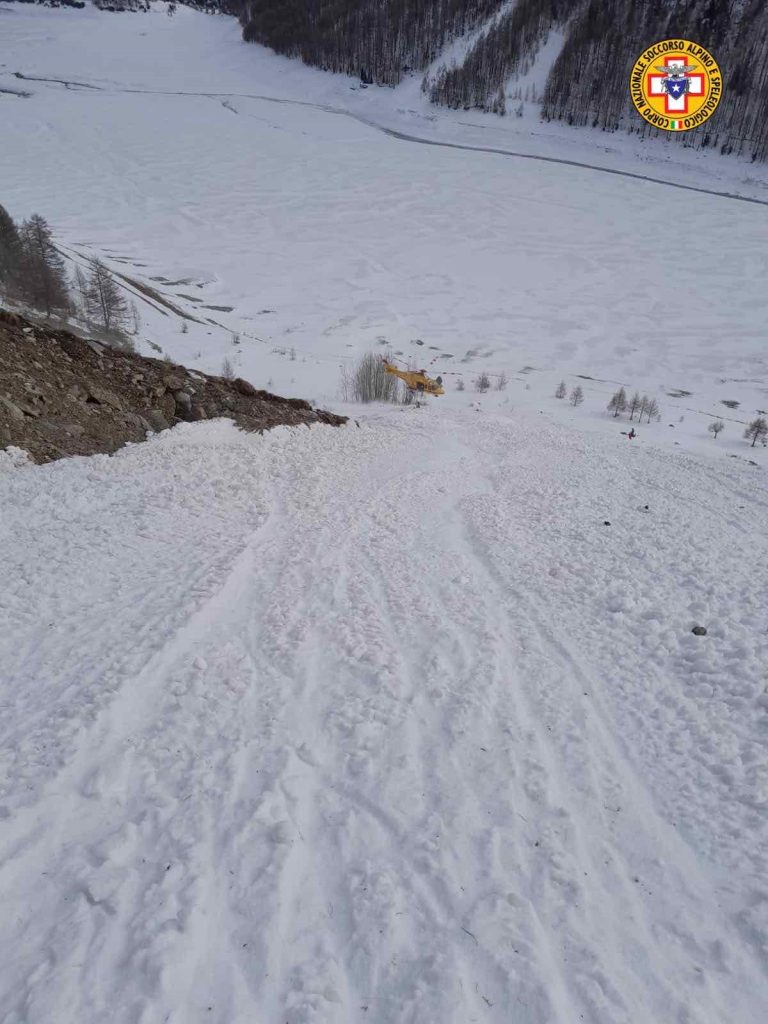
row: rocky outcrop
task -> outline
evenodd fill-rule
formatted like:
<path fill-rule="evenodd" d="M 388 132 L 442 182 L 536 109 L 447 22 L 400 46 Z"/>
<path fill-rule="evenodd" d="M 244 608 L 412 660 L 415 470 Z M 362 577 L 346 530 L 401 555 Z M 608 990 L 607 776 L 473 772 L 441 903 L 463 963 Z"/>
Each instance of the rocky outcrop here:
<path fill-rule="evenodd" d="M 126 443 L 144 441 L 149 431 L 160 432 L 183 420 L 191 422 L 226 416 L 246 430 L 261 431 L 275 426 L 320 423 L 341 425 L 346 418 L 314 409 L 306 400 L 286 399 L 258 389 L 245 380 L 214 377 L 166 361 L 143 357 L 62 331 L 45 328 L 18 315 L 0 310 L 0 448 L 14 446 L 28 451 L 33 460 L 40 463 L 67 456 L 114 452 Z"/>

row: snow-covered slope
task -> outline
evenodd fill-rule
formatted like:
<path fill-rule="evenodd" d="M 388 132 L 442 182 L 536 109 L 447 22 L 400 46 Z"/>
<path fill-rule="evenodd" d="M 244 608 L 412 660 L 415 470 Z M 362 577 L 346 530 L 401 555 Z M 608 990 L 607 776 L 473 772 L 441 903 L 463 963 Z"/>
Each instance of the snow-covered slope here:
<path fill-rule="evenodd" d="M 29 99 L 0 94 L 0 187 L 3 202 L 18 219 L 37 209 L 51 219 L 66 253 L 78 260 L 99 253 L 119 272 L 195 318 L 186 335 L 174 310 L 128 283 L 141 307 L 146 338 L 181 361 L 218 373 L 225 355 L 252 381 L 328 403 L 337 393 L 340 366 L 379 342 L 440 372 L 517 374 L 526 365 L 537 369 L 530 393 L 514 397 L 538 406 L 563 375 L 580 374 L 654 391 L 673 423 L 692 408 L 716 414 L 721 400 L 739 401 L 748 415 L 764 405 L 767 371 L 763 324 L 768 316 L 764 243 L 768 210 L 762 206 L 577 167 L 425 145 L 384 134 L 379 126 L 439 143 L 476 144 L 592 163 L 669 179 L 672 185 L 705 187 L 766 197 L 764 183 L 746 180 L 766 171 L 716 156 L 650 145 L 640 165 L 629 140 L 609 139 L 616 152 L 601 152 L 582 132 L 519 127 L 519 120 L 432 111 L 418 93 L 418 78 L 398 89 L 357 89 L 353 80 L 324 74 L 241 42 L 235 19 L 208 17 L 186 9 L 122 17 L 95 12 L 28 10 L 19 5 L 0 10 L 0 82 L 31 91 Z M 679 408 L 667 394 L 677 388 L 695 395 Z M 701 415 L 694 430 L 705 435 L 707 419 Z"/>
<path fill-rule="evenodd" d="M 69 257 L 104 256 L 141 303 L 146 339 L 182 361 L 217 372 L 225 355 L 254 383 L 335 405 L 340 369 L 373 346 L 443 373 L 449 392 L 427 409 L 345 410 L 349 426 L 245 437 L 224 422 L 188 425 L 118 455 L 25 468 L 17 452 L 0 460 L 0 1019 L 1 1024 L 472 1024 L 757 1024 L 768 1005 L 767 537 L 766 449 L 742 441 L 743 423 L 767 404 L 765 205 L 690 190 L 699 187 L 765 198 L 764 185 L 745 164 L 651 147 L 642 168 L 628 142 L 598 157 L 583 135 L 428 110 L 414 80 L 398 90 L 363 90 L 241 43 L 235 22 L 184 11 L 135 16 L 0 7 L 0 88 L 26 89 L 28 98 L 0 92 L 0 199 L 15 217 L 45 213 Z M 619 381 L 656 397 L 664 414 L 629 443 L 604 407 Z M 471 144 L 669 178 L 669 186 L 596 170 L 451 147 Z M 479 370 L 508 374 L 508 389 L 477 396 L 471 384 Z M 552 397 L 559 379 L 584 386 L 581 408 Z M 722 411 L 727 430 L 716 442 L 705 428 Z"/>
<path fill-rule="evenodd" d="M 766 687 L 766 484 L 737 462 L 716 473 L 692 458 L 628 446 L 622 438 L 585 441 L 531 417 L 433 411 L 382 412 L 360 426 L 240 435 L 225 424 L 187 426 L 121 454 L 11 471 L 0 477 L 3 706 L 0 971 L 3 1020 L 28 1024 L 308 1022 L 598 1024 L 755 1024 L 767 1003 Z"/>

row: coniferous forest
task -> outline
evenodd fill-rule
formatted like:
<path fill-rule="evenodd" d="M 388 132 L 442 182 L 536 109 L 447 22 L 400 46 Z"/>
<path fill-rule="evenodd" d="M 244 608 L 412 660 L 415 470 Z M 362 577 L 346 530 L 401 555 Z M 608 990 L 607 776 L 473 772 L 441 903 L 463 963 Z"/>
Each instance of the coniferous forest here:
<path fill-rule="evenodd" d="M 501 5 L 499 0 L 346 0 L 244 0 L 240 14 L 246 40 L 263 43 L 285 55 L 299 57 L 307 63 L 332 71 L 360 75 L 363 81 L 395 86 L 409 70 L 422 70 L 435 59 L 448 41 L 466 32 L 494 14 Z"/>
<path fill-rule="evenodd" d="M 326 70 L 359 75 L 362 81 L 394 86 L 409 72 L 426 71 L 450 40 L 475 30 L 476 38 L 463 57 L 425 77 L 424 89 L 434 104 L 507 113 L 507 96 L 513 92 L 515 75 L 525 71 L 553 28 L 564 34 L 564 45 L 548 76 L 540 108 L 543 119 L 649 135 L 658 133 L 633 113 L 627 86 L 631 67 L 643 48 L 657 40 L 673 37 L 693 39 L 712 51 L 723 70 L 725 87 L 721 106 L 703 129 L 676 138 L 685 145 L 714 146 L 763 161 L 768 157 L 768 4 L 763 0 L 517 0 L 511 4 L 502 0 L 226 0 L 228 10 L 240 16 L 244 37 Z"/>
<path fill-rule="evenodd" d="M 396 86 L 406 74 L 423 73 L 423 89 L 433 104 L 507 114 L 510 99 L 521 101 L 514 80 L 526 72 L 552 31 L 558 31 L 564 43 L 549 72 L 540 102 L 542 119 L 609 131 L 624 130 L 645 136 L 659 133 L 634 113 L 627 85 L 633 62 L 650 43 L 671 37 L 692 39 L 711 51 L 723 70 L 724 94 L 718 110 L 703 128 L 676 136 L 674 141 L 687 146 L 710 147 L 764 161 L 768 158 L 768 2 L 764 0 L 179 0 L 199 9 L 238 16 L 246 39 L 325 70 L 358 76 L 364 84 Z M 147 8 L 147 0 L 97 0 L 98 5 L 109 10 L 139 10 Z M 469 42 L 450 63 L 434 66 L 445 46 L 464 35 Z M 49 3 L 79 6 L 82 0 L 44 0 Z"/>

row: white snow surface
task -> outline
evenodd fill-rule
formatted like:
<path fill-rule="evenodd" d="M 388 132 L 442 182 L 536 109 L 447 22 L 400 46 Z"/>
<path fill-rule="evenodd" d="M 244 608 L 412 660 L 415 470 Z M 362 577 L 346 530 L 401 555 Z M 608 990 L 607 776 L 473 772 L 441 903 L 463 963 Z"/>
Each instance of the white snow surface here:
<path fill-rule="evenodd" d="M 225 356 L 254 384 L 320 401 L 352 416 L 349 425 L 245 435 L 225 421 L 183 426 L 116 454 L 35 467 L 15 448 L 0 456 L 0 1024 L 758 1024 L 768 1005 L 768 450 L 742 440 L 743 425 L 768 403 L 766 207 L 674 187 L 674 183 L 766 199 L 766 168 L 661 144 L 428 107 L 415 77 L 396 90 L 365 89 L 241 43 L 235 21 L 156 6 L 149 16 L 33 9 L 0 6 L 0 91 L 0 113 L 0 200 L 16 218 L 43 212 L 69 258 L 104 257 L 142 307 L 141 348 L 217 373 Z M 340 404 L 338 374 L 363 352 L 388 348 L 446 378 L 447 395 L 419 410 Z M 604 407 L 619 382 L 657 398 L 663 415 L 629 442 Z M 433 142 L 498 148 L 651 175 L 671 186 L 560 164 L 418 143 Z M 480 370 L 508 376 L 508 388 L 479 396 L 471 385 Z M 552 397 L 560 379 L 585 390 L 580 408 Z M 722 413 L 726 431 L 715 441 L 705 427 Z"/>
<path fill-rule="evenodd" d="M 584 375 L 657 393 L 666 418 L 695 415 L 694 435 L 702 437 L 721 400 L 741 402 L 740 423 L 767 404 L 768 372 L 764 327 L 768 314 L 765 206 L 673 187 L 708 188 L 768 201 L 768 167 L 672 144 L 489 115 L 431 107 L 420 93 L 420 75 L 393 89 L 360 89 L 353 79 L 318 71 L 241 41 L 236 19 L 203 15 L 182 7 L 170 18 L 161 4 L 148 16 L 14 7 L 0 7 L 0 86 L 31 92 L 28 98 L 0 93 L 0 199 L 17 219 L 39 211 L 49 218 L 64 252 L 77 263 L 98 254 L 114 269 L 196 319 L 186 321 L 130 284 L 143 319 L 141 350 L 152 355 L 149 342 L 184 363 L 218 374 L 225 356 L 253 383 L 329 404 L 337 397 L 339 372 L 362 352 L 387 345 L 404 361 L 472 379 L 479 369 L 514 376 L 526 365 L 538 371 L 529 399 L 537 409 L 562 376 Z M 573 160 L 668 180 L 664 185 L 581 167 L 453 147 L 482 146 L 553 159 Z M 695 402 L 670 403 L 666 394 L 678 388 L 693 393 Z"/>
<path fill-rule="evenodd" d="M 602 437 L 585 439 L 533 417 L 435 410 L 379 411 L 360 424 L 243 435 L 226 422 L 184 426 L 117 454 L 15 469 L 0 476 L 0 589 L 3 732 L 0 808 L 0 1020 L 7 1024 L 364 1022 L 577 1024 L 750 1024 L 761 1019 L 768 998 L 766 849 L 767 491 L 742 462 L 714 472 L 699 459 Z"/>

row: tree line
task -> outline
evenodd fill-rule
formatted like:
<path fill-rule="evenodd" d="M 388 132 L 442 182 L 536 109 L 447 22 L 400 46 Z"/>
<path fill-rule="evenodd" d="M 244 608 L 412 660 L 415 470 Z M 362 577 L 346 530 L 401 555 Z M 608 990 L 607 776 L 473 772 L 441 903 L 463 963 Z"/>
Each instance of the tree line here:
<path fill-rule="evenodd" d="M 714 53 L 724 75 L 724 96 L 715 114 L 699 130 L 674 137 L 678 143 L 696 148 L 717 147 L 724 153 L 737 153 L 762 162 L 768 158 L 768 74 L 768 4 L 763 0 L 579 0 L 520 0 L 482 33 L 460 63 L 441 67 L 423 86 L 433 103 L 466 108 L 473 107 L 502 114 L 506 112 L 506 87 L 509 80 L 526 72 L 552 28 L 559 28 L 566 34 L 563 46 L 548 75 L 541 105 L 541 118 L 612 131 L 622 129 L 644 137 L 662 134 L 636 115 L 629 96 L 628 82 L 633 63 L 649 43 L 666 38 L 693 39 Z"/>
<path fill-rule="evenodd" d="M 66 321 L 72 317 L 81 320 L 85 326 L 111 343 L 129 346 L 128 330 L 137 333 L 139 324 L 138 311 L 126 298 L 107 266 L 99 259 L 90 260 L 85 271 L 79 265 L 75 268 L 73 281 L 68 277 L 65 261 L 55 244 L 50 226 L 43 216 L 35 214 L 17 225 L 5 208 L 0 204 L 0 299 L 32 309 L 51 319 Z"/>
<path fill-rule="evenodd" d="M 636 391 L 630 398 L 624 387 L 620 387 L 612 396 L 607 405 L 607 410 L 616 418 L 627 412 L 632 422 L 637 414 L 639 423 L 645 414 L 649 425 L 652 419 L 660 420 L 660 410 L 655 399 Z M 745 439 L 751 440 L 753 448 L 759 441 L 765 444 L 768 437 L 768 421 L 763 414 L 759 414 L 756 418 L 748 423 L 743 435 Z M 715 440 L 725 428 L 725 423 L 718 418 L 709 423 L 707 428 Z M 560 393 L 565 386 L 563 381 L 556 392 L 556 397 L 564 397 L 564 392 Z"/>
<path fill-rule="evenodd" d="M 628 82 L 634 61 L 651 42 L 667 38 L 688 38 L 712 51 L 724 73 L 723 99 L 713 116 L 697 130 L 664 136 L 677 144 L 698 148 L 713 147 L 760 161 L 768 160 L 768 6 L 765 0 L 517 0 L 511 5 L 504 0 L 178 0 L 199 10 L 236 15 L 242 24 L 244 38 L 328 71 L 358 76 L 364 84 L 397 85 L 406 73 L 427 70 L 450 41 L 478 30 L 479 34 L 462 58 L 426 77 L 422 88 L 434 104 L 506 114 L 509 84 L 527 72 L 553 28 L 563 32 L 564 44 L 548 75 L 541 100 L 541 118 L 610 131 L 623 130 L 645 137 L 657 137 L 661 133 L 639 117 L 630 101 Z M 149 0 L 94 0 L 102 10 L 147 10 Z M 79 5 L 79 0 L 43 0 L 51 4 Z"/>
<path fill-rule="evenodd" d="M 299 57 L 306 63 L 326 70 L 358 76 L 365 84 L 396 85 L 407 72 L 427 68 L 449 41 L 470 31 L 500 9 L 505 0 L 350 0 L 230 0 L 226 9 L 239 13 L 245 40 L 263 44 L 286 56 Z"/>
<path fill-rule="evenodd" d="M 712 52 L 722 69 L 724 84 L 723 98 L 715 114 L 698 130 L 674 137 L 684 145 L 698 148 L 717 147 L 724 153 L 736 152 L 761 161 L 768 159 L 768 75 L 768 5 L 762 0 L 670 0 L 666 4 L 653 0 L 591 0 L 578 6 L 568 26 L 566 41 L 548 77 L 542 105 L 542 118 L 611 130 L 624 129 L 642 136 L 659 136 L 659 132 L 634 114 L 626 85 L 634 62 L 649 42 L 667 38 L 693 39 Z"/>
<path fill-rule="evenodd" d="M 525 72 L 540 46 L 553 27 L 567 18 L 567 4 L 560 0 L 519 0 L 514 6 L 499 17 L 481 34 L 460 64 L 442 65 L 434 76 L 425 78 L 423 88 L 433 103 L 456 108 L 476 108 L 502 115 L 506 114 L 506 84 L 512 75 Z"/>
<path fill-rule="evenodd" d="M 553 28 L 564 32 L 564 44 L 548 75 L 541 103 L 542 118 L 611 131 L 626 130 L 644 137 L 661 134 L 637 115 L 629 97 L 628 80 L 635 60 L 649 43 L 664 38 L 691 38 L 714 53 L 724 74 L 724 95 L 717 112 L 699 130 L 674 136 L 676 143 L 697 148 L 717 147 L 724 153 L 737 153 L 762 161 L 768 159 L 768 8 L 766 0 L 519 0 L 511 5 L 497 0 L 220 0 L 221 9 L 240 16 L 244 37 L 323 69 L 359 76 L 364 83 L 396 85 L 407 72 L 427 69 L 449 41 L 485 26 L 462 59 L 440 68 L 424 80 L 423 89 L 433 103 L 458 108 L 474 108 L 506 114 L 509 81 L 526 73 Z"/>

